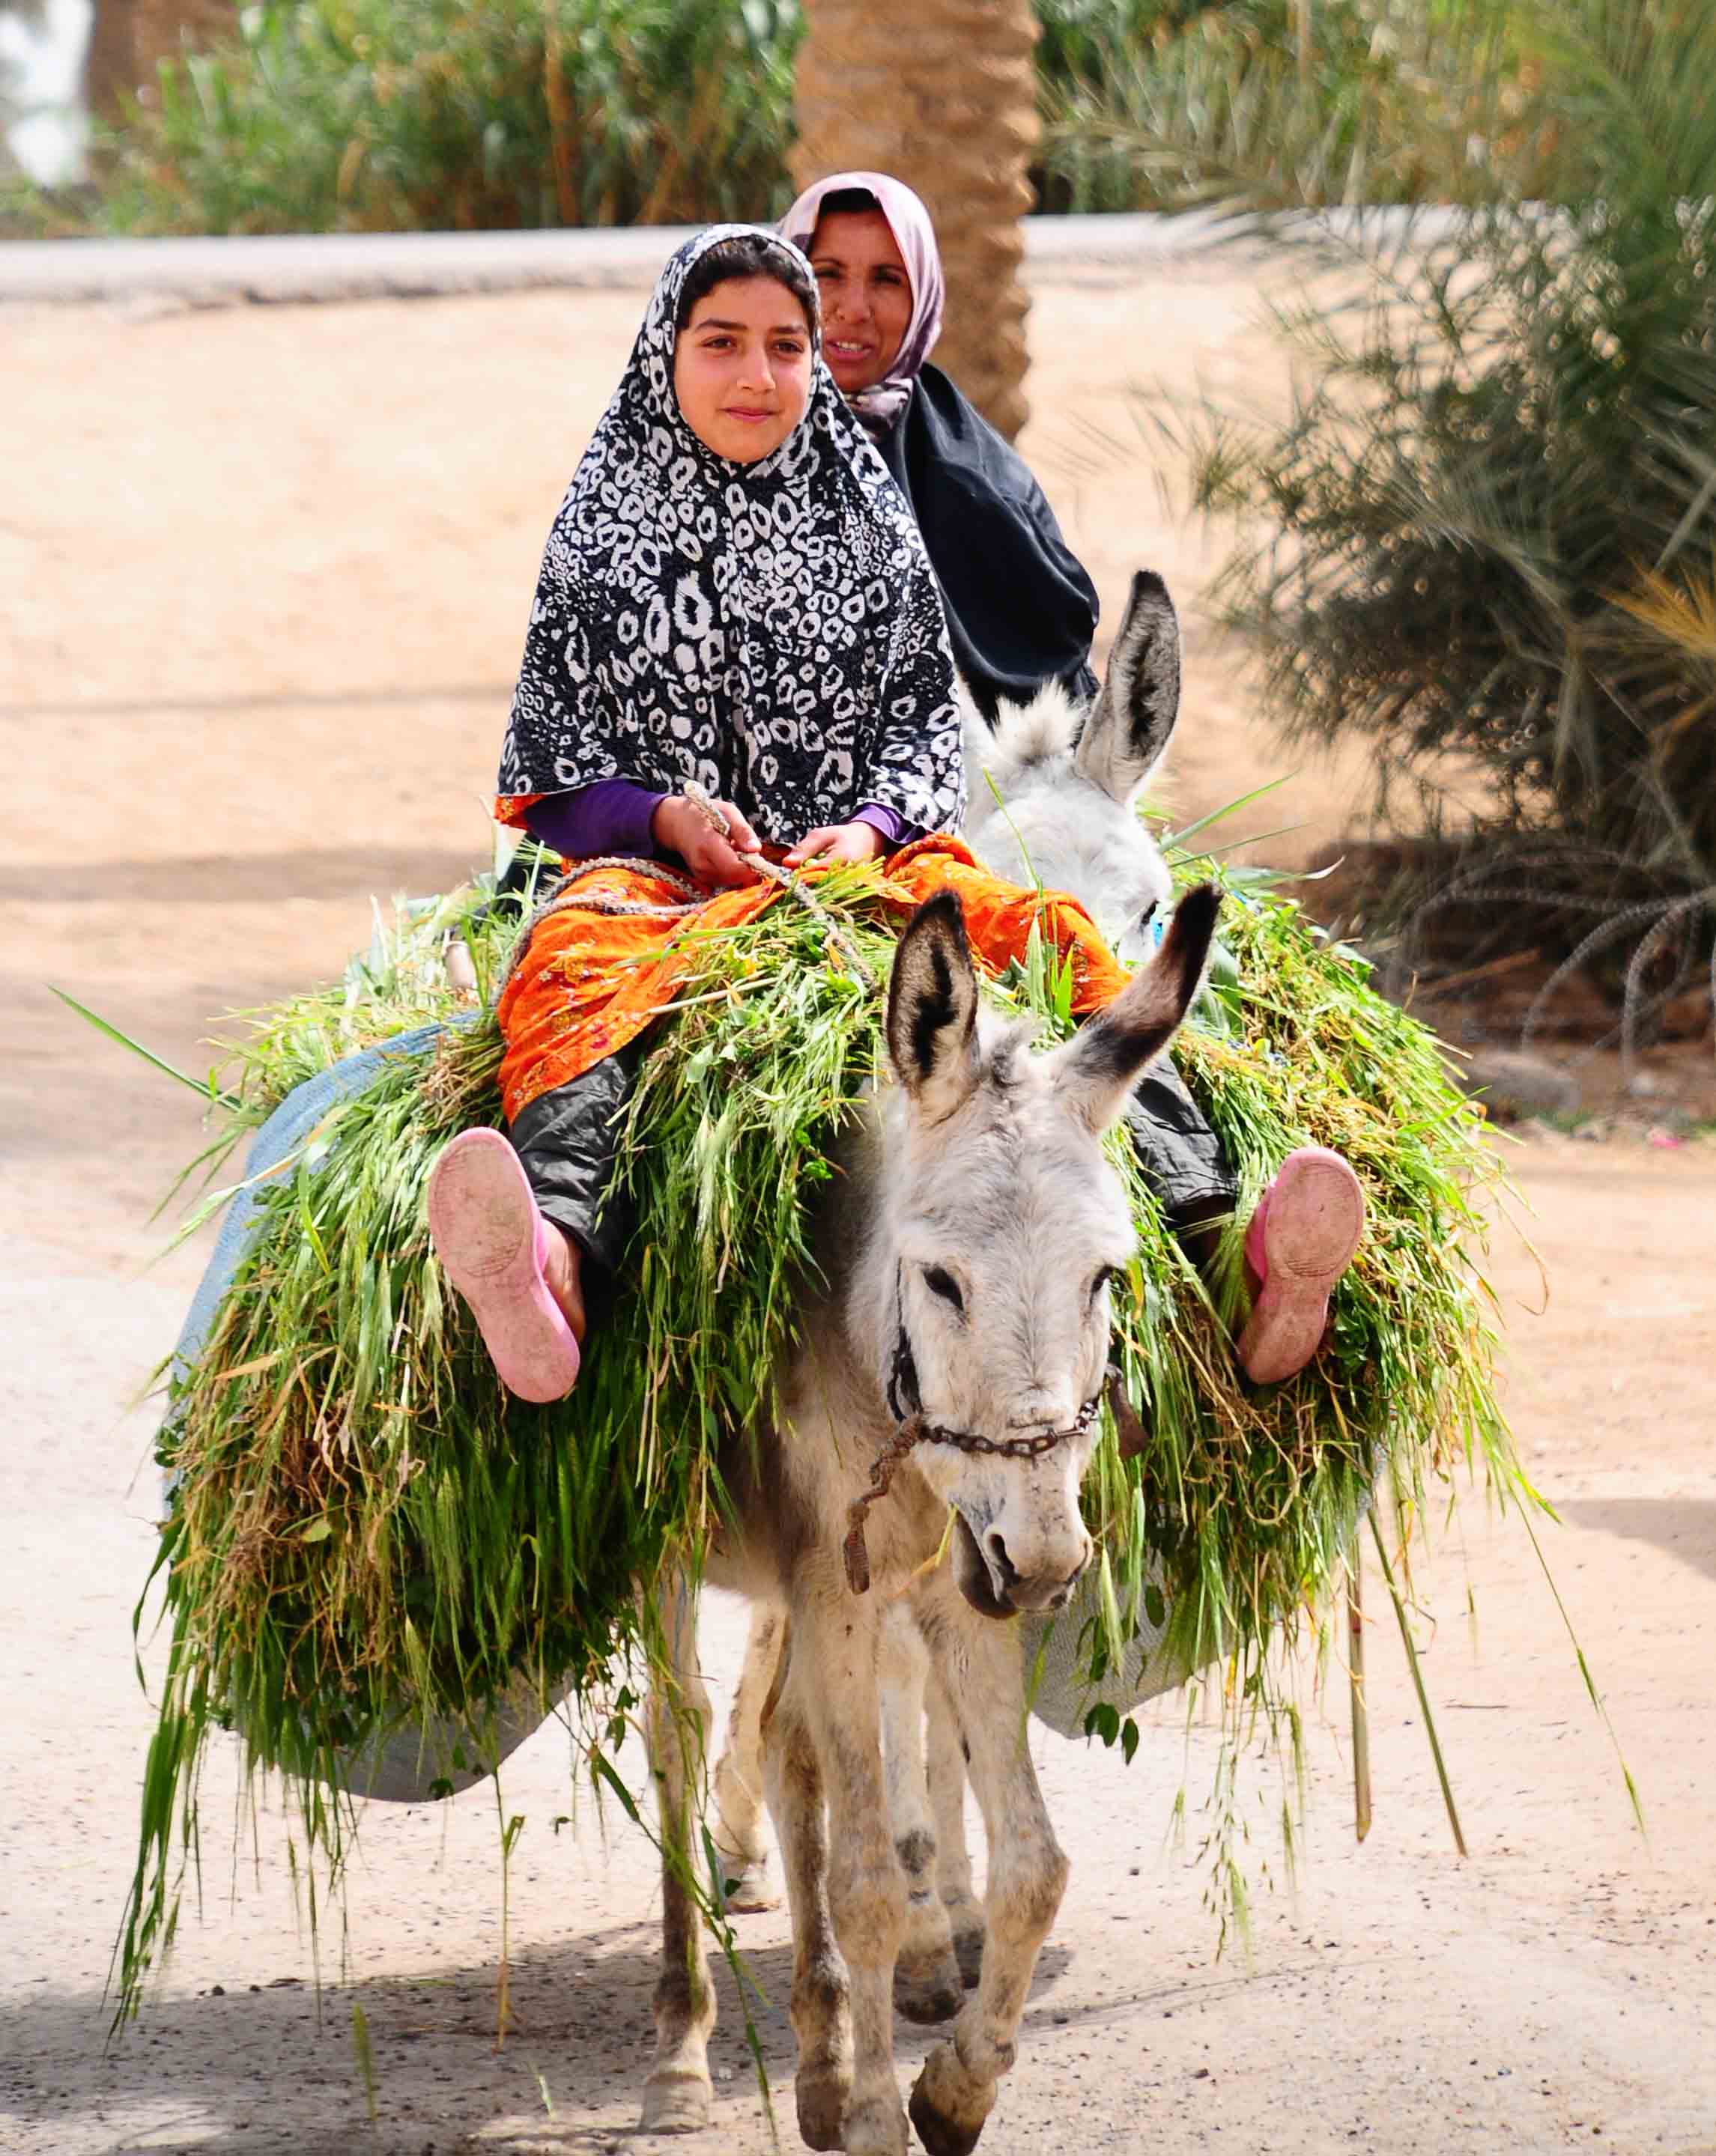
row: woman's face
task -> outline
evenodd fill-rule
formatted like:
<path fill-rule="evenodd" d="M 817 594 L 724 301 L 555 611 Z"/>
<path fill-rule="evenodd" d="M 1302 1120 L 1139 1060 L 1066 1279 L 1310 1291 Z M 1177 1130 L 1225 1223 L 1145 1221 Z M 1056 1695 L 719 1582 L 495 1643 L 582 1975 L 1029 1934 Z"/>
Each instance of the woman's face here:
<path fill-rule="evenodd" d="M 824 320 L 824 354 L 839 388 L 850 397 L 882 381 L 897 357 L 912 314 L 913 295 L 905 264 L 890 225 L 879 209 L 828 214 L 819 219 L 808 251 L 819 285 Z"/>
<path fill-rule="evenodd" d="M 697 301 L 676 342 L 674 384 L 680 410 L 698 439 L 719 456 L 745 465 L 765 458 L 784 442 L 803 418 L 809 399 L 814 366 L 812 338 L 802 304 L 790 290 L 771 277 L 758 275 L 723 280 Z"/>

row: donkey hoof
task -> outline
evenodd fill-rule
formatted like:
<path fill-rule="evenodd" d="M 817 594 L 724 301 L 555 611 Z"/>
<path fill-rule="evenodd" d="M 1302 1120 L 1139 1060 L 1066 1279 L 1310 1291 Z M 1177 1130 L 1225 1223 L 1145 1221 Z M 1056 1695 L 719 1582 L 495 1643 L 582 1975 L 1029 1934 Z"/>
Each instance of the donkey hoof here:
<path fill-rule="evenodd" d="M 951 1949 L 907 1966 L 903 1961 L 896 1965 L 893 1981 L 893 1998 L 897 2010 L 907 2020 L 923 2025 L 943 2023 L 956 2016 L 963 2002 L 963 1972 Z"/>
<path fill-rule="evenodd" d="M 773 1910 L 780 1906 L 782 1897 L 771 1881 L 767 1856 L 747 1861 L 722 1855 L 726 1873 L 722 1884 L 725 1909 L 732 1913 L 752 1913 Z"/>
<path fill-rule="evenodd" d="M 910 2140 L 905 2114 L 895 2093 L 889 2093 L 855 2107 L 848 2116 L 844 2146 L 848 2156 L 908 2156 Z"/>
<path fill-rule="evenodd" d="M 800 2135 L 806 2146 L 815 2150 L 838 2150 L 845 2148 L 846 2112 L 850 2093 L 850 2075 L 830 2070 L 819 2071 L 801 2066 L 795 2082 L 795 2099 Z"/>
<path fill-rule="evenodd" d="M 710 2124 L 713 2092 L 706 2071 L 700 2074 L 688 2068 L 671 2068 L 654 2071 L 646 2082 L 640 2131 L 648 2133 L 696 2133 Z"/>
<path fill-rule="evenodd" d="M 911 2122 L 929 2156 L 968 2156 L 976 2145 L 995 2097 L 995 2086 L 979 2083 L 963 2069 L 952 2045 L 942 2044 L 930 2055 L 912 2092 L 909 2107 Z"/>

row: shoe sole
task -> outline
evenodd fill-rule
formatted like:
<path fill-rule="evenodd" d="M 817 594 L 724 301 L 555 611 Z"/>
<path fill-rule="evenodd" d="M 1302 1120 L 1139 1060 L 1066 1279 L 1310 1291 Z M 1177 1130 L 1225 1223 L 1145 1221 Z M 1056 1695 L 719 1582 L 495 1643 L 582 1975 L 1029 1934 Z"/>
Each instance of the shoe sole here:
<path fill-rule="evenodd" d="M 581 1365 L 578 1343 L 542 1276 L 537 1247 L 539 1217 L 523 1170 L 509 1142 L 498 1132 L 480 1131 L 464 1133 L 444 1151 L 431 1176 L 428 1206 L 431 1240 L 447 1276 L 470 1308 L 497 1373 L 510 1392 L 532 1404 L 547 1404 L 564 1397 L 575 1383 Z"/>
<path fill-rule="evenodd" d="M 1366 1214 L 1363 1192 L 1350 1167 L 1335 1153 L 1309 1148 L 1286 1164 L 1271 1192 L 1263 1227 L 1264 1283 L 1239 1345 L 1240 1359 L 1254 1383 L 1278 1383 L 1305 1367 L 1315 1357 L 1327 1328 L 1329 1292 L 1349 1263 L 1361 1239 Z"/>

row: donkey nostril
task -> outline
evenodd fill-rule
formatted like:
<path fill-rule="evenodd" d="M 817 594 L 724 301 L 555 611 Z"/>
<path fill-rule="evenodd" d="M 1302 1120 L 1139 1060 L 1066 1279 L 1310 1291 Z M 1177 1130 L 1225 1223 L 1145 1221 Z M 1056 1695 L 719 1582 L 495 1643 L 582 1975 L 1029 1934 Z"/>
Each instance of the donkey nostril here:
<path fill-rule="evenodd" d="M 983 1537 L 984 1553 L 999 1591 L 1004 1591 L 1018 1583 L 1019 1575 L 1009 1556 L 1003 1537 L 998 1529 L 991 1528 Z"/>

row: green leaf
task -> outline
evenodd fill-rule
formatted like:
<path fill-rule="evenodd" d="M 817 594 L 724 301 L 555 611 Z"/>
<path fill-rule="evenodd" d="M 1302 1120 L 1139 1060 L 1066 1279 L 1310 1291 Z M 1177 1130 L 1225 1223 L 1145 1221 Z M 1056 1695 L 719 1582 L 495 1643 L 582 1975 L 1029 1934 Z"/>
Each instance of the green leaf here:
<path fill-rule="evenodd" d="M 1117 1711 L 1112 1704 L 1105 1702 L 1091 1707 L 1085 1718 L 1084 1728 L 1087 1737 L 1098 1737 L 1106 1746 L 1112 1748 L 1119 1737 L 1120 1719 Z"/>
<path fill-rule="evenodd" d="M 628 1817 L 635 1824 L 643 1825 L 642 1818 L 635 1798 L 629 1789 L 607 1758 L 599 1750 L 593 1750 L 589 1756 L 589 1763 L 593 1773 L 609 1788 Z"/>
<path fill-rule="evenodd" d="M 198 1095 L 206 1104 L 235 1112 L 242 1105 L 236 1098 L 215 1088 L 211 1081 L 197 1081 L 138 1042 L 63 990 L 49 983 L 49 992 L 101 1034 Z"/>

